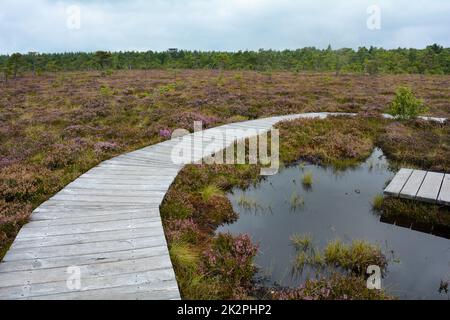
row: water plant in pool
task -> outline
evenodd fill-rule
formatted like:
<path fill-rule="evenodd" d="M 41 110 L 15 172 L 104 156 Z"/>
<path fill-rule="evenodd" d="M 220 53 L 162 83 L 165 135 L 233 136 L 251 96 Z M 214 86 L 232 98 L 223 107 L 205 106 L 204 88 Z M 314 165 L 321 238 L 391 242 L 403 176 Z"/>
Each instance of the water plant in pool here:
<path fill-rule="evenodd" d="M 372 206 L 383 207 L 379 194 L 393 175 L 386 158 L 380 148 L 375 150 L 365 162 L 344 170 L 336 170 L 330 167 L 311 164 L 293 165 L 270 177 L 255 186 L 245 189 L 235 189 L 227 195 L 240 218 L 233 223 L 219 228 L 217 232 L 229 232 L 233 234 L 247 233 L 260 248 L 255 261 L 259 268 L 257 276 L 265 279 L 264 286 L 269 287 L 279 286 L 293 289 L 303 287 L 310 281 L 342 281 L 341 276 L 365 278 L 366 269 L 370 265 L 377 265 L 384 271 L 383 288 L 390 294 L 400 298 L 444 298 L 448 295 L 439 292 L 440 282 L 449 277 L 450 240 L 425 233 L 382 222 Z M 260 203 L 260 215 L 249 214 L 249 210 L 239 204 L 239 199 L 244 196 Z M 293 213 L 290 201 L 286 201 L 286 195 L 294 194 L 302 197 L 304 203 Z M 314 177 L 314 185 L 311 190 L 300 181 L 303 171 L 311 173 Z M 264 209 L 270 206 L 271 210 Z"/>

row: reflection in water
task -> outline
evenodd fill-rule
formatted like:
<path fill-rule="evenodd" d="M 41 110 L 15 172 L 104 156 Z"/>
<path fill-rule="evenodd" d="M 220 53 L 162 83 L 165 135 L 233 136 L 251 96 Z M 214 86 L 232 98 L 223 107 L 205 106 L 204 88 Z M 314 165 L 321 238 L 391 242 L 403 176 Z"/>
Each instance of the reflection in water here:
<path fill-rule="evenodd" d="M 236 189 L 229 196 L 235 210 L 241 216 L 235 223 L 221 227 L 219 232 L 248 233 L 260 247 L 260 252 L 255 261 L 261 269 L 259 276 L 267 276 L 271 283 L 277 283 L 283 286 L 297 286 L 313 274 L 307 271 L 296 277 L 292 276 L 292 262 L 295 256 L 295 250 L 290 243 L 290 237 L 295 234 L 312 234 L 315 245 L 321 249 L 330 241 L 338 238 L 345 242 L 360 239 L 379 244 L 390 261 L 382 287 L 400 298 L 417 298 L 421 299 L 440 298 L 450 298 L 447 294 L 439 294 L 439 288 L 442 280 L 450 280 L 450 240 L 381 222 L 379 216 L 372 212 L 371 202 L 376 195 L 382 193 L 386 184 L 394 175 L 388 168 L 388 164 L 380 149 L 376 149 L 366 162 L 357 167 L 337 172 L 330 168 L 326 168 L 315 165 L 301 164 L 284 169 L 279 174 L 269 177 L 257 186 L 244 191 Z M 312 172 L 313 182 L 309 188 L 301 182 L 305 172 Z"/>

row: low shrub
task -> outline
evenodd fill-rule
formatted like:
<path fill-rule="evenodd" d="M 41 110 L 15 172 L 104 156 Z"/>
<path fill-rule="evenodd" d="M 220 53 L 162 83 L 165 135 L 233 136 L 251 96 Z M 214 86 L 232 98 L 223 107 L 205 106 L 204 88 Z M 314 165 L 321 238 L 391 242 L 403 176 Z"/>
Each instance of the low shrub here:
<path fill-rule="evenodd" d="M 411 89 L 407 87 L 399 87 L 396 91 L 395 97 L 390 105 L 389 112 L 392 115 L 402 119 L 409 119 L 414 118 L 425 112 L 428 110 L 424 105 L 423 100 L 417 99 L 414 95 Z"/>

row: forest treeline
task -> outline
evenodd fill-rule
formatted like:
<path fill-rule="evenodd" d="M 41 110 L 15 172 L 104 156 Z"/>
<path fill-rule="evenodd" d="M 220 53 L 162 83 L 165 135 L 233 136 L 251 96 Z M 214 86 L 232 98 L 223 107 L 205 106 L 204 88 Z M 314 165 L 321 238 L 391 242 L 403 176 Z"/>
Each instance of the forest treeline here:
<path fill-rule="evenodd" d="M 31 72 L 38 74 L 44 72 L 71 71 L 135 69 L 212 69 L 273 71 L 277 70 L 326 72 L 330 71 L 338 73 L 395 74 L 407 73 L 412 74 L 450 74 L 450 49 L 435 44 L 422 49 L 393 49 L 389 50 L 372 47 L 361 47 L 357 50 L 351 49 L 344 49 L 334 50 L 330 47 L 323 50 L 311 47 L 301 49 L 280 51 L 270 50 L 227 52 L 209 51 L 210 52 L 170 49 L 163 52 L 148 51 L 144 52 L 115 52 L 99 51 L 90 53 L 80 52 L 43 54 L 31 52 L 27 54 L 0 55 L 0 70 L 4 79 L 16 77 L 25 72 Z"/>

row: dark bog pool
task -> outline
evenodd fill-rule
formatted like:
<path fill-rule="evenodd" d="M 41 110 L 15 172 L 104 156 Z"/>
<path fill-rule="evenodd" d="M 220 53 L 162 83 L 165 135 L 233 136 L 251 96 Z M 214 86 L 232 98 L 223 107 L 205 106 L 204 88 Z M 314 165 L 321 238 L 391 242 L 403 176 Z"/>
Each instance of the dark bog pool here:
<path fill-rule="evenodd" d="M 237 189 L 228 195 L 235 210 L 241 216 L 235 223 L 221 227 L 218 232 L 248 233 L 254 242 L 259 244 L 260 251 L 255 261 L 260 269 L 259 276 L 266 277 L 268 285 L 276 283 L 283 286 L 297 286 L 310 276 L 307 272 L 293 276 L 292 269 L 295 250 L 291 244 L 290 237 L 295 234 L 311 234 L 315 245 L 322 249 L 330 240 L 339 239 L 347 243 L 356 238 L 378 244 L 389 259 L 389 264 L 386 275 L 382 283 L 384 289 L 400 298 L 413 299 L 448 299 L 449 295 L 439 292 L 441 280 L 448 280 L 450 276 L 450 240 L 428 234 L 381 222 L 379 216 L 372 211 L 371 202 L 376 195 L 381 193 L 386 183 L 394 174 L 388 170 L 387 162 L 380 149 L 376 149 L 369 159 L 358 167 L 339 172 L 316 165 L 301 164 L 280 170 L 277 175 L 269 177 L 257 186 L 244 191 Z M 313 182 L 311 189 L 304 187 L 302 180 L 304 172 L 312 172 Z M 298 194 L 304 201 L 303 205 L 295 205 L 293 194 Z"/>

